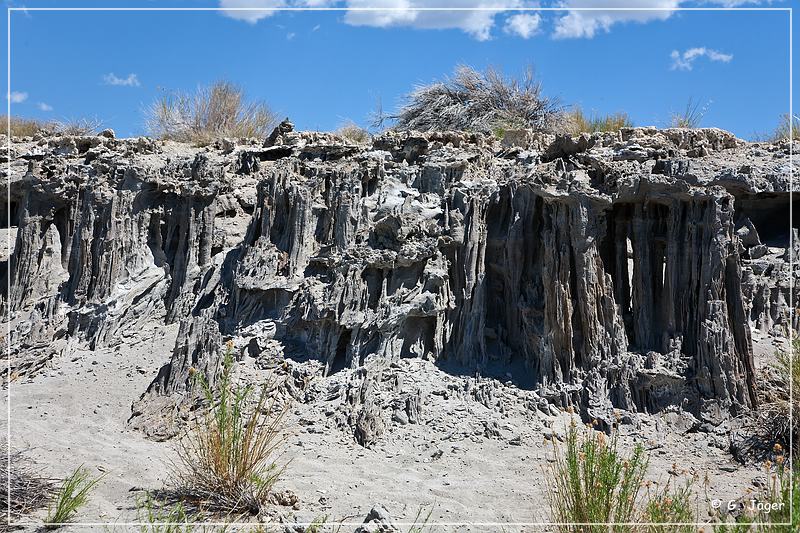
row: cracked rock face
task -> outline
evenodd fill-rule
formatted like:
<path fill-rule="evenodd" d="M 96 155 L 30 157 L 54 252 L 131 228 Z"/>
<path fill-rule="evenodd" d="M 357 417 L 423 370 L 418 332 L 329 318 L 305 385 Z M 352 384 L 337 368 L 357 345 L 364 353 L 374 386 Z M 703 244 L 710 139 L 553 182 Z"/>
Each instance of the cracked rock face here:
<path fill-rule="evenodd" d="M 679 405 L 698 419 L 709 420 L 754 407 L 756 402 L 751 328 L 782 336 L 798 325 L 792 314 L 790 256 L 797 253 L 797 229 L 789 229 L 789 143 L 749 144 L 719 129 L 636 129 L 566 138 L 514 131 L 503 141 L 458 132 L 382 134 L 369 145 L 353 145 L 330 134 L 285 131 L 265 147 L 259 142 L 201 149 L 144 139 L 116 139 L 110 136 L 14 140 L 9 188 L 3 179 L 2 201 L 16 238 L 11 255 L 1 264 L 12 283 L 1 303 L 12 328 L 12 364 L 16 372 L 32 371 L 78 342 L 92 347 L 114 345 L 154 320 L 181 323 L 173 355 L 134 408 L 140 427 L 163 426 L 164 413 L 188 396 L 195 370 L 213 381 L 220 367 L 221 344 L 231 339 L 240 355 L 270 362 L 282 358 L 318 360 L 323 374 L 404 358 L 424 358 L 456 373 L 501 376 L 529 389 L 551 405 L 576 408 L 585 418 L 612 421 L 613 410 L 654 413 Z M 379 439 L 384 425 L 366 379 L 353 398 L 352 426 L 363 444 Z M 418 416 L 420 398 L 410 395 L 392 409 L 402 424 Z"/>

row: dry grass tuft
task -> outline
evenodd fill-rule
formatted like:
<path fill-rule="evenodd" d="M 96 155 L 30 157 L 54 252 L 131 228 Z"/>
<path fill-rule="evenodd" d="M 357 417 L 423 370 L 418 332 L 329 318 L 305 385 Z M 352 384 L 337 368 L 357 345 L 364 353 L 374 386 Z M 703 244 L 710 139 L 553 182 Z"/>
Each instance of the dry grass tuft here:
<path fill-rule="evenodd" d="M 166 139 L 203 145 L 209 144 L 215 140 L 225 137 L 236 138 L 264 138 L 278 122 L 278 117 L 265 103 L 258 101 L 248 101 L 242 88 L 229 82 L 219 81 L 208 87 L 199 87 L 194 93 L 176 92 L 165 93 L 146 110 L 146 126 L 151 135 Z"/>
<path fill-rule="evenodd" d="M 568 115 L 568 129 L 572 134 L 603 132 L 616 132 L 623 128 L 629 127 L 633 127 L 633 123 L 627 113 L 622 112 L 606 115 L 585 115 L 580 108 L 577 108 Z"/>
<path fill-rule="evenodd" d="M 49 131 L 53 131 L 53 124 L 35 119 L 28 119 L 12 116 L 10 120 L 10 126 L 11 136 L 18 137 L 30 137 L 42 130 Z M 9 120 L 6 114 L 0 118 L 0 134 L 9 135 Z"/>
<path fill-rule="evenodd" d="M 11 136 L 16 137 L 31 137 L 39 133 L 50 135 L 56 134 L 77 136 L 88 135 L 95 135 L 102 127 L 102 122 L 97 118 L 68 119 L 56 121 L 43 121 L 36 119 L 28 119 L 11 116 L 10 125 Z M 8 135 L 9 129 L 9 123 L 7 115 L 0 117 L 0 134 L 4 134 Z"/>
<path fill-rule="evenodd" d="M 788 114 L 782 117 L 780 124 L 773 134 L 770 136 L 770 140 L 774 142 L 791 138 L 794 140 L 800 140 L 800 118 L 796 115 L 792 117 L 791 121 Z"/>
<path fill-rule="evenodd" d="M 534 78 L 533 70 L 529 68 L 521 80 L 505 77 L 498 71 L 490 68 L 482 73 L 468 66 L 459 66 L 452 77 L 440 82 L 419 86 L 406 97 L 407 102 L 396 115 L 379 117 L 379 124 L 384 119 L 395 120 L 395 129 L 424 131 L 437 130 L 454 130 L 496 133 L 511 129 L 527 128 L 539 131 L 551 131 L 561 128 L 563 121 L 563 112 L 556 100 L 543 96 L 540 82 Z"/>
<path fill-rule="evenodd" d="M 34 470 L 25 456 L 21 452 L 15 451 L 10 453 L 11 467 L 9 474 L 8 461 L 8 447 L 6 443 L 1 443 L 0 449 L 0 510 L 5 517 L 6 511 L 10 508 L 12 519 L 17 519 L 46 507 L 54 494 L 55 489 L 51 481 L 43 477 Z"/>
<path fill-rule="evenodd" d="M 96 135 L 103 127 L 103 122 L 97 118 L 82 118 L 78 119 L 71 119 L 56 121 L 52 122 L 53 132 L 64 135 L 81 136 Z"/>
<path fill-rule="evenodd" d="M 268 500 L 270 490 L 285 468 L 276 463 L 279 448 L 283 443 L 283 423 L 289 405 L 279 404 L 274 390 L 267 385 L 262 387 L 256 399 L 253 386 L 235 386 L 232 379 L 233 355 L 230 345 L 225 354 L 217 397 L 200 374 L 196 374 L 211 407 L 208 413 L 196 419 L 178 445 L 178 460 L 174 466 L 177 489 L 171 497 L 186 503 L 191 511 L 234 514 L 247 512 L 255 515 Z"/>
<path fill-rule="evenodd" d="M 348 122 L 336 130 L 335 134 L 348 141 L 358 144 L 366 144 L 371 141 L 372 137 L 368 131 L 352 122 Z"/>

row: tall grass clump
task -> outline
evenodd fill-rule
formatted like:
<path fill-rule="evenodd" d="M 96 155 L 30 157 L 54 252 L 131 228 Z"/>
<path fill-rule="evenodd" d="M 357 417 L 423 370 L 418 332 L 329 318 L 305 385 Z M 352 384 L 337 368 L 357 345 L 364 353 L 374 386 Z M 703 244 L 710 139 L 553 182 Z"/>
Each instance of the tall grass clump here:
<path fill-rule="evenodd" d="M 778 141 L 791 138 L 794 140 L 800 140 L 800 118 L 796 115 L 792 116 L 790 120 L 788 113 L 782 117 L 780 124 L 772 135 L 771 134 L 770 140 L 774 141 Z"/>
<path fill-rule="evenodd" d="M 222 137 L 242 138 L 265 137 L 278 122 L 278 116 L 262 101 L 248 101 L 242 88 L 229 82 L 219 81 L 208 87 L 200 87 L 193 93 L 177 91 L 164 93 L 146 109 L 146 126 L 151 135 L 165 139 L 204 145 Z"/>
<path fill-rule="evenodd" d="M 550 131 L 561 127 L 564 118 L 562 109 L 555 100 L 543 95 L 541 83 L 534 77 L 533 70 L 529 68 L 521 79 L 506 78 L 498 71 L 490 68 L 482 72 L 468 66 L 459 66 L 453 76 L 442 81 L 416 87 L 406 98 L 406 102 L 395 115 L 380 117 L 379 122 L 388 119 L 395 121 L 395 129 L 424 131 L 437 130 L 457 130 L 490 133 L 510 129 L 528 128 L 539 131 Z"/>
<path fill-rule="evenodd" d="M 627 113 L 621 112 L 605 115 L 597 115 L 593 113 L 589 115 L 584 114 L 580 108 L 576 108 L 568 115 L 568 129 L 575 134 L 583 133 L 606 132 L 615 132 L 627 127 L 633 127 L 633 123 Z"/>
<path fill-rule="evenodd" d="M 704 105 L 699 101 L 689 98 L 686 105 L 682 111 L 678 113 L 673 113 L 671 119 L 671 127 L 680 128 L 698 128 L 708 109 L 708 104 Z"/>
<path fill-rule="evenodd" d="M 565 532 L 609 532 L 607 524 L 613 522 L 636 522 L 636 508 L 638 496 L 647 468 L 648 460 L 642 447 L 638 444 L 631 453 L 626 455 L 619 451 L 616 436 L 609 438 L 605 434 L 588 430 L 581 432 L 573 422 L 568 431 L 563 451 L 557 445 L 555 449 L 555 461 L 549 468 L 549 476 L 552 486 L 548 496 L 554 522 L 565 524 L 584 524 L 572 526 L 559 526 L 559 530 Z"/>
<path fill-rule="evenodd" d="M 200 374 L 196 374 L 210 408 L 208 412 L 198 417 L 178 444 L 178 459 L 174 467 L 179 489 L 175 495 L 198 508 L 214 512 L 257 514 L 267 499 L 271 488 L 283 471 L 276 461 L 282 438 L 283 423 L 288 407 L 279 404 L 274 394 L 271 400 L 269 386 L 264 385 L 256 397 L 254 386 L 236 386 L 232 379 L 233 347 L 229 344 L 224 356 L 223 367 L 216 396 L 209 384 Z"/>
<path fill-rule="evenodd" d="M 58 491 L 45 519 L 45 528 L 50 529 L 55 529 L 71 521 L 80 509 L 87 503 L 91 491 L 103 476 L 92 478 L 89 470 L 81 466 L 63 481 Z"/>
<path fill-rule="evenodd" d="M 0 118 L 0 134 L 9 135 L 9 121 L 10 123 L 10 135 L 17 137 L 30 137 L 42 130 L 48 131 L 53 129 L 53 124 L 35 119 L 29 119 L 11 116 L 10 120 L 6 114 Z"/>

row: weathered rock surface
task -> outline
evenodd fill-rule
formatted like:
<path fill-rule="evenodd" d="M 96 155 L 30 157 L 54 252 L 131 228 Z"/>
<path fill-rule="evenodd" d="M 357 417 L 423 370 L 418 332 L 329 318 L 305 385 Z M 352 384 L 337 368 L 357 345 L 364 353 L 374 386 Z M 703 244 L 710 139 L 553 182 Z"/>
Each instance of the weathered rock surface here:
<path fill-rule="evenodd" d="M 379 361 L 424 357 L 456 373 L 510 376 L 551 405 L 576 408 L 584 417 L 612 423 L 612 411 L 657 412 L 676 406 L 705 422 L 755 405 L 751 327 L 780 336 L 792 326 L 790 287 L 789 169 L 788 144 L 748 144 L 723 131 L 639 128 L 575 138 L 513 134 L 507 142 L 461 133 L 386 133 L 367 146 L 355 146 L 329 134 L 286 131 L 267 142 L 202 149 L 144 139 L 116 139 L 112 136 L 48 138 L 13 142 L 11 186 L 0 189 L 17 235 L 13 253 L 3 266 L 12 283 L 1 304 L 12 326 L 12 364 L 19 373 L 63 352 L 73 343 L 112 346 L 154 319 L 181 324 L 173 355 L 134 409 L 144 430 L 151 419 L 164 428 L 163 415 L 191 389 L 190 374 L 203 371 L 212 382 L 219 367 L 220 344 L 230 338 L 242 353 L 266 362 L 280 357 L 319 360 L 325 375 Z M 379 439 L 387 423 L 413 423 L 422 405 L 411 391 L 390 406 L 377 406 L 369 373 L 351 390 L 353 435 L 365 446 Z"/>

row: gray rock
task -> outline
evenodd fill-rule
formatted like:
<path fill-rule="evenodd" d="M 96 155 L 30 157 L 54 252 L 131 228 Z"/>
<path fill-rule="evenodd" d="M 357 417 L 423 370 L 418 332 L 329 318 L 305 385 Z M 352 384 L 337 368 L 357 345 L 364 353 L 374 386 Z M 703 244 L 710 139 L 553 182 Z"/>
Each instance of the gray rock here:
<path fill-rule="evenodd" d="M 794 274 L 781 254 L 763 255 L 764 268 L 752 269 L 754 232 L 737 233 L 736 220 L 748 219 L 762 241 L 789 249 L 785 236 L 771 227 L 772 214 L 788 209 L 788 156 L 779 145 L 755 147 L 720 130 L 632 128 L 617 133 L 561 137 L 522 134 L 531 151 L 519 158 L 488 136 L 454 132 L 386 132 L 367 145 L 345 145 L 336 135 L 295 131 L 287 120 L 267 141 L 268 147 L 230 152 L 186 147 L 162 157 L 160 143 L 146 138 L 106 140 L 102 137 L 50 137 L 14 148 L 9 185 L 0 183 L 2 204 L 18 233 L 7 267 L 11 289 L 2 288 L 2 306 L 14 317 L 12 368 L 23 368 L 26 354 L 57 339 L 96 347 L 118 342 L 124 332 L 154 320 L 181 325 L 171 357 L 134 410 L 141 419 L 149 401 L 163 408 L 164 398 L 183 398 L 194 389 L 188 373 L 200 371 L 212 380 L 220 364 L 222 336 L 238 339 L 254 353 L 268 350 L 277 357 L 317 359 L 327 372 L 416 357 L 482 372 L 491 364 L 536 388 L 554 404 L 608 420 L 613 408 L 636 414 L 680 405 L 698 417 L 704 401 L 716 400 L 724 411 L 739 412 L 756 404 L 751 327 L 777 333 L 795 327 L 790 309 L 800 306 L 796 290 L 790 302 L 789 285 Z M 383 431 L 382 407 L 355 384 L 346 422 L 362 442 L 374 442 Z M 501 412 L 511 405 L 482 379 L 470 393 L 487 408 Z M 251 342 L 241 331 L 269 319 L 276 328 Z M 411 423 L 419 419 L 422 403 L 410 395 L 403 410 Z M 442 399 L 464 396 L 459 388 L 444 390 Z M 548 416 L 559 411 L 540 403 L 537 407 Z"/>

